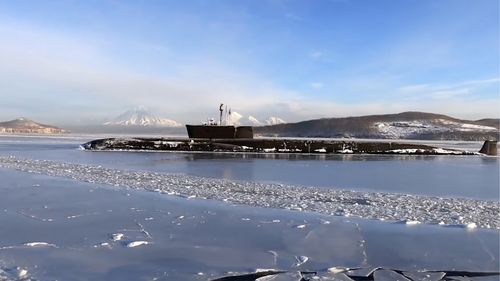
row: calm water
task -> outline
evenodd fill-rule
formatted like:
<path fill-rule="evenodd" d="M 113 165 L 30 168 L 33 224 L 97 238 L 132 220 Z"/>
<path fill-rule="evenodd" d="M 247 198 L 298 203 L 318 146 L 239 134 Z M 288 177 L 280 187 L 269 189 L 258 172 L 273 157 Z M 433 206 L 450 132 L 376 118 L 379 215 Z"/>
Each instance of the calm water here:
<path fill-rule="evenodd" d="M 0 155 L 11 155 L 29 158 L 53 160 L 76 163 L 100 165 L 113 168 L 189 174 L 197 176 L 243 180 L 286 183 L 290 184 L 369 191 L 379 191 L 450 197 L 462 197 L 492 200 L 499 200 L 499 157 L 465 156 L 408 156 L 378 155 L 282 155 L 210 153 L 171 153 L 121 152 L 92 152 L 78 150 L 79 144 L 88 141 L 89 137 L 60 138 L 34 137 L 0 137 Z"/>

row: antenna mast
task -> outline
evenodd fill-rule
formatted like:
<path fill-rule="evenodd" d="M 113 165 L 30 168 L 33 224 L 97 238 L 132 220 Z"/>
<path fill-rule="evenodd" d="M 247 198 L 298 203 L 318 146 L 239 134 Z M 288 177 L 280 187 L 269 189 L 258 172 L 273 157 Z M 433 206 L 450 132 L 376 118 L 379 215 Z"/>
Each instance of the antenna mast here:
<path fill-rule="evenodd" d="M 224 104 L 221 103 L 220 106 L 219 110 L 220 112 L 220 120 L 219 125 L 222 125 L 223 109 Z"/>

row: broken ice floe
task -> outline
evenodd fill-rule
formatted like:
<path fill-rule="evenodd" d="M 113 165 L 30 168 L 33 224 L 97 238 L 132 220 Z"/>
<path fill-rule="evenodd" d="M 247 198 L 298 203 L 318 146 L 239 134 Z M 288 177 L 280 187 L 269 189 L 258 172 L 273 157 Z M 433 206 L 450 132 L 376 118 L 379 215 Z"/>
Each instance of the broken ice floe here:
<path fill-rule="evenodd" d="M 28 270 L 26 268 L 18 267 L 14 267 L 12 268 L 3 268 L 5 269 L 0 268 L 0 281 L 17 281 L 24 280 L 28 281 L 33 279 L 30 278 Z"/>
<path fill-rule="evenodd" d="M 106 248 L 110 249 L 112 248 L 110 243 L 106 242 L 102 242 L 100 243 L 99 243 L 93 246 L 95 248 Z"/>
<path fill-rule="evenodd" d="M 279 271 L 270 269 L 268 270 L 257 270 L 253 273 L 242 274 L 238 275 L 233 273 L 231 275 L 211 280 L 214 281 L 261 280 L 328 280 L 351 281 L 384 281 L 393 280 L 406 281 L 415 280 L 428 281 L 451 280 L 477 280 L 473 277 L 498 277 L 500 274 L 499 272 L 484 272 L 462 271 L 437 271 L 431 270 L 409 271 L 405 271 L 397 269 L 389 269 L 376 267 L 366 268 L 356 268 L 351 270 L 341 267 L 332 267 L 327 270 L 313 271 Z M 267 277 L 277 277 L 268 279 Z"/>
<path fill-rule="evenodd" d="M 296 263 L 293 265 L 296 267 L 298 267 L 305 263 L 309 260 L 309 257 L 305 256 L 295 256 Z"/>
<path fill-rule="evenodd" d="M 297 186 L 280 184 L 227 180 L 223 179 L 205 178 L 180 174 L 170 174 L 142 171 L 130 171 L 106 168 L 98 166 L 64 163 L 55 161 L 24 159 L 13 157 L 0 157 L 0 167 L 14 169 L 27 172 L 67 178 L 86 182 L 134 189 L 154 191 L 186 197 L 194 197 L 225 201 L 231 203 L 270 208 L 278 208 L 301 211 L 315 212 L 332 215 L 394 221 L 403 221 L 409 218 L 413 221 L 429 224 L 444 225 L 460 225 L 467 229 L 480 228 L 500 228 L 500 218 L 497 213 L 500 208 L 500 202 L 459 198 L 444 198 L 402 194 L 396 194 L 377 192 L 365 192 Z M 53 219 L 41 219 L 24 211 L 19 214 L 32 218 L 48 222 Z"/>
<path fill-rule="evenodd" d="M 141 246 L 149 244 L 149 242 L 147 241 L 130 241 L 132 242 L 128 242 L 126 245 L 127 248 L 132 248 Z"/>
<path fill-rule="evenodd" d="M 29 243 L 25 243 L 22 245 L 29 247 L 56 247 L 56 245 L 50 243 L 44 242 L 27 242 Z"/>
<path fill-rule="evenodd" d="M 119 241 L 123 239 L 124 238 L 124 234 L 122 233 L 114 233 L 116 234 L 112 234 L 112 237 L 111 235 L 113 241 Z"/>

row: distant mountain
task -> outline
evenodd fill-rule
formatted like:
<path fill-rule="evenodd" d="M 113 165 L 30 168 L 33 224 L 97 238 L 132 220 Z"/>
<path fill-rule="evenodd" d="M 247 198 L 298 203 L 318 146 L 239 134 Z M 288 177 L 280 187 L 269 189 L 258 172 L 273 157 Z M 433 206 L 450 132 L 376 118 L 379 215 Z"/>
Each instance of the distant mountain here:
<path fill-rule="evenodd" d="M 49 125 L 38 123 L 26 118 L 22 117 L 14 120 L 4 122 L 0 122 L 0 133 L 31 134 L 56 134 L 67 133 L 67 131 L 57 127 Z"/>
<path fill-rule="evenodd" d="M 237 112 L 233 111 L 227 118 L 229 126 L 230 125 L 239 125 L 254 126 L 271 125 L 287 123 L 281 118 L 277 117 L 270 117 L 263 122 L 259 121 L 256 117 L 250 115 L 246 117 L 243 115 Z"/>
<path fill-rule="evenodd" d="M 158 117 L 150 112 L 146 108 L 140 107 L 133 109 L 128 111 L 120 115 L 113 120 L 105 123 L 102 125 L 111 126 L 134 126 L 157 127 L 179 127 L 183 125 L 173 120 Z"/>
<path fill-rule="evenodd" d="M 262 124 L 262 122 L 261 122 L 256 118 L 250 115 L 249 117 L 248 115 L 248 121 L 250 125 L 255 126 L 261 126 Z"/>
<path fill-rule="evenodd" d="M 397 114 L 375 115 L 355 117 L 339 118 L 328 118 L 291 123 L 266 126 L 254 128 L 255 134 L 265 136 L 296 137 L 331 137 L 364 138 L 407 139 L 452 140 L 474 140 L 499 139 L 500 119 L 483 119 L 474 121 L 457 119 L 445 115 L 419 112 L 405 112 Z"/>
<path fill-rule="evenodd" d="M 275 125 L 287 123 L 284 120 L 278 117 L 270 117 L 264 122 L 268 125 Z"/>

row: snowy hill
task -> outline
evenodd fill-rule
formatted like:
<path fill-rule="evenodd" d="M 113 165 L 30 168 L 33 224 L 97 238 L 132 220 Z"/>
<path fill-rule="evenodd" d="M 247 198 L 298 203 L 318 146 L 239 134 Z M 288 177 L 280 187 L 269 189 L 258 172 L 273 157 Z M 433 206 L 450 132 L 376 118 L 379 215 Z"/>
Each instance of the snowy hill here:
<path fill-rule="evenodd" d="M 385 138 L 398 139 L 402 139 L 410 137 L 414 135 L 418 135 L 433 134 L 451 132 L 498 132 L 498 129 L 494 127 L 468 123 L 453 121 L 442 119 L 433 119 L 429 120 L 398 121 L 392 122 L 375 122 L 373 125 L 376 130 Z"/>
<path fill-rule="evenodd" d="M 55 134 L 66 133 L 66 131 L 57 127 L 49 125 L 38 123 L 26 118 L 23 117 L 13 120 L 5 122 L 0 122 L 0 133 L 19 133 L 40 134 Z"/>
<path fill-rule="evenodd" d="M 455 140 L 474 140 L 499 139 L 499 129 L 500 125 L 498 119 L 464 120 L 453 118 L 445 115 L 417 112 L 404 112 L 397 114 L 375 115 L 355 117 L 339 118 L 327 118 L 293 123 L 256 127 L 254 130 L 257 134 L 265 136 L 298 137 L 319 137 L 364 138 L 401 139 Z"/>
<path fill-rule="evenodd" d="M 113 120 L 105 123 L 102 125 L 111 126 L 140 126 L 163 127 L 179 127 L 183 125 L 173 120 L 157 117 L 159 116 L 154 115 L 146 109 L 142 107 L 139 107 L 128 111 L 120 115 Z"/>

